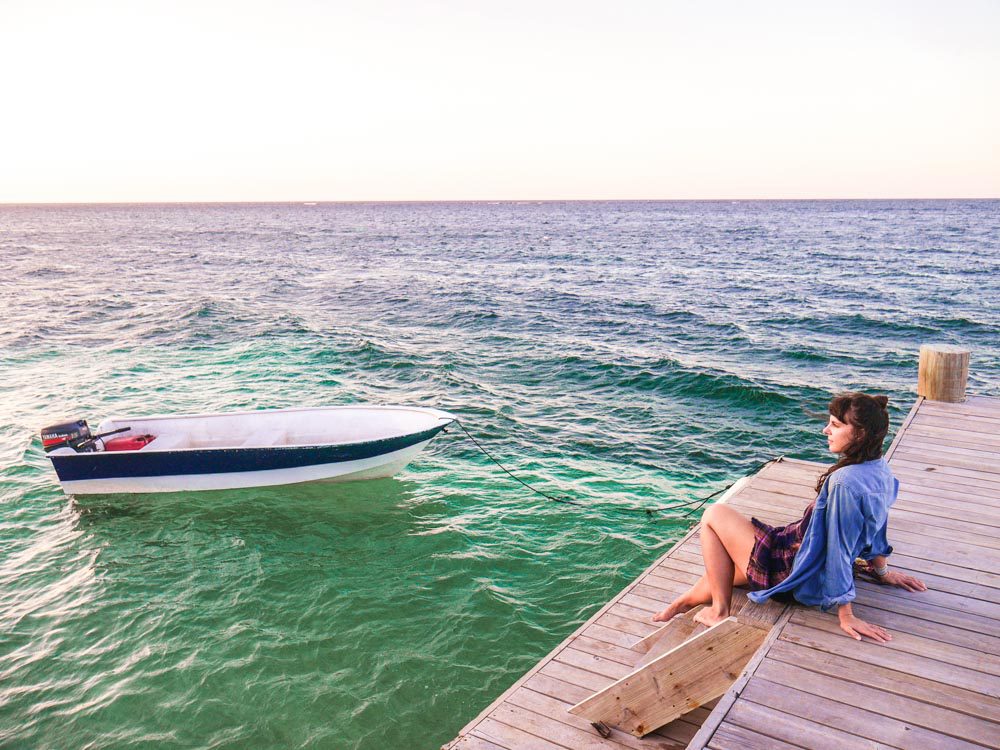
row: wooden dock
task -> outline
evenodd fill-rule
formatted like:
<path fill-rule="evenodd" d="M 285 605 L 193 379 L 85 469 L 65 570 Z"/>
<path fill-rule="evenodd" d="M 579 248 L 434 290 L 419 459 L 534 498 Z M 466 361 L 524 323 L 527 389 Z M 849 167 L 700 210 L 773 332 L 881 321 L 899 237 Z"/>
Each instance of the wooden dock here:
<path fill-rule="evenodd" d="M 471 722 L 445 747 L 451 750 L 677 749 L 752 750 L 913 748 L 930 749 L 1000 748 L 1000 515 L 1000 398 L 973 397 L 956 404 L 917 400 L 886 455 L 901 485 L 899 498 L 890 513 L 889 538 L 895 549 L 889 565 L 924 579 L 930 590 L 918 594 L 859 581 L 854 613 L 891 631 L 891 643 L 855 642 L 841 633 L 834 615 L 799 606 L 789 608 L 727 694 L 642 738 L 616 730 L 603 739 L 586 720 L 567 713 L 567 708 L 632 671 L 642 655 L 630 647 L 657 628 L 649 618 L 699 577 L 703 567 L 695 528 Z M 766 467 L 727 498 L 727 503 L 776 526 L 796 520 L 815 495 L 813 487 L 823 465 L 786 459 Z"/>

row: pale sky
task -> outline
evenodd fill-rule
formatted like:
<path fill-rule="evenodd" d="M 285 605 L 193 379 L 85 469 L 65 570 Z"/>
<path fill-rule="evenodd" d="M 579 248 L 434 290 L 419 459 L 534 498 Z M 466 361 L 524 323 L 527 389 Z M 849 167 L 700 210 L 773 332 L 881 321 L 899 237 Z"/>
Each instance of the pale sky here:
<path fill-rule="evenodd" d="M 0 202 L 197 201 L 1000 197 L 1000 1 L 831 2 L 521 1 L 233 1 L 0 0 Z"/>

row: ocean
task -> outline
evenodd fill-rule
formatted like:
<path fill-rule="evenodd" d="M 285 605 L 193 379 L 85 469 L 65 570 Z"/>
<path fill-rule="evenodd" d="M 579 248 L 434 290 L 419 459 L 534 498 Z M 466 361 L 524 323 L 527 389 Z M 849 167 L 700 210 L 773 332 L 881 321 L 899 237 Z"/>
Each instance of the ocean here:
<path fill-rule="evenodd" d="M 962 344 L 972 351 L 970 392 L 1000 394 L 1000 201 L 719 201 L 0 206 L 0 746 L 23 748 L 437 748 L 691 527 L 701 499 L 778 455 L 826 461 L 822 414 L 833 392 L 858 389 L 888 394 L 895 428 L 914 401 L 920 343 Z M 394 480 L 148 496 L 67 497 L 61 492 L 37 438 L 40 427 L 63 420 L 129 414 L 234 410 L 351 403 L 432 405 L 456 413 L 474 437 L 519 477 L 577 505 L 554 503 L 511 481 L 456 428 L 438 439 Z"/>

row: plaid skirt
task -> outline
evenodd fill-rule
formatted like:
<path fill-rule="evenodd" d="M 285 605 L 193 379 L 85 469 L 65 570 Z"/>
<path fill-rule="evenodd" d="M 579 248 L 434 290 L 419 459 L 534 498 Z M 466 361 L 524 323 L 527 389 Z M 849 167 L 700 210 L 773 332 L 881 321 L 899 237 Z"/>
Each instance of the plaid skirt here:
<path fill-rule="evenodd" d="M 773 527 L 754 518 L 750 519 L 754 527 L 755 539 L 747 569 L 748 586 L 751 591 L 768 589 L 784 580 L 791 572 L 795 556 L 800 546 L 811 517 L 814 503 L 810 505 L 806 510 L 802 519 L 782 527 Z"/>

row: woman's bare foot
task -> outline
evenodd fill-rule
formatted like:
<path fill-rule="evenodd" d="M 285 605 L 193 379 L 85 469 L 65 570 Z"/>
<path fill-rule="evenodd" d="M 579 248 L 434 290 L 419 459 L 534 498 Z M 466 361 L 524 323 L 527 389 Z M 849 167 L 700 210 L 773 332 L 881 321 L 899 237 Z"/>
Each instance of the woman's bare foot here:
<path fill-rule="evenodd" d="M 686 601 L 683 597 L 679 597 L 670 604 L 667 608 L 653 616 L 652 620 L 655 622 L 666 622 L 678 615 L 688 611 L 694 606 Z"/>
<path fill-rule="evenodd" d="M 728 611 L 721 611 L 713 607 L 705 607 L 695 614 L 692 618 L 697 622 L 705 625 L 711 627 L 726 619 L 729 615 Z"/>

